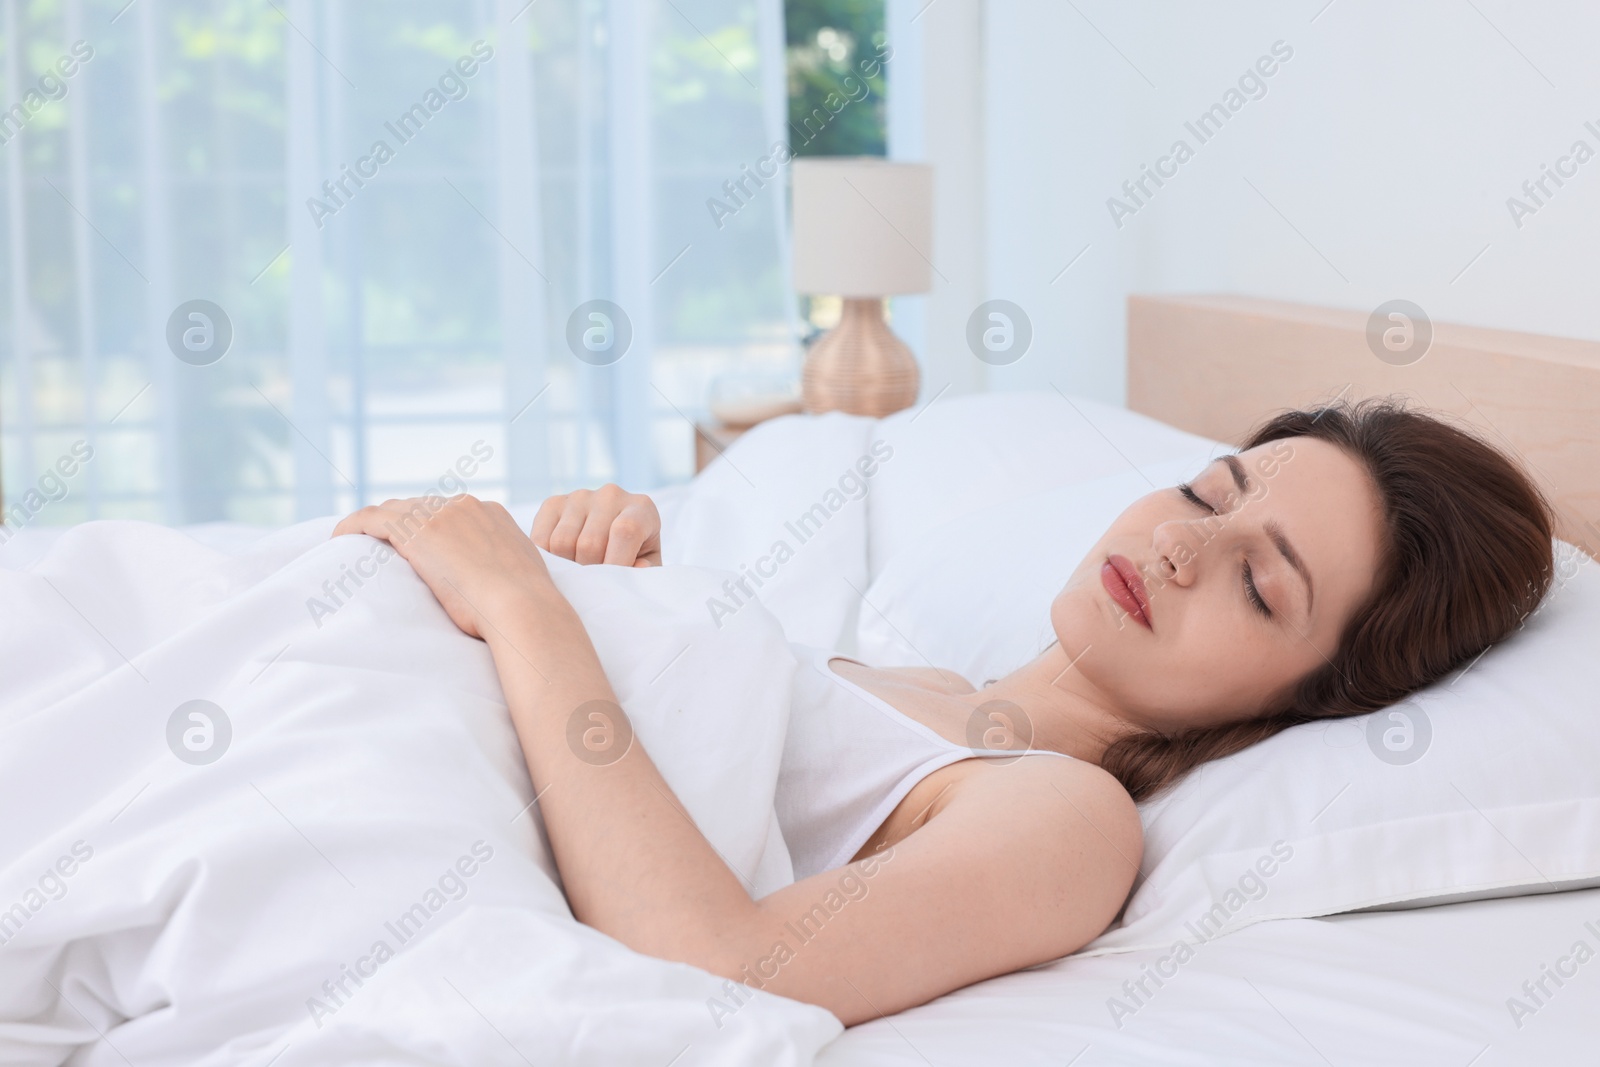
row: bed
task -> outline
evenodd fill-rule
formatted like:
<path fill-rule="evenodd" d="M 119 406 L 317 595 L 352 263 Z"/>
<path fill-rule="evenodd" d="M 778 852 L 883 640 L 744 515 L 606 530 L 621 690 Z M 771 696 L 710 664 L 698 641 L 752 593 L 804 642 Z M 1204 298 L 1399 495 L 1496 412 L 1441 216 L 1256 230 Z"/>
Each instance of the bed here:
<path fill-rule="evenodd" d="M 1600 545 L 1600 344 L 1437 326 L 1429 355 L 1405 368 L 1380 363 L 1366 344 L 1366 315 L 1227 297 L 1147 297 L 1129 302 L 1130 412 L 1053 390 L 944 399 L 879 421 L 840 415 L 780 418 L 749 433 L 690 485 L 659 493 L 668 563 L 766 576 L 760 602 L 794 642 L 835 647 L 873 661 L 1002 669 L 1041 638 L 1036 612 L 999 611 L 1040 587 L 1038 569 L 1002 573 L 948 565 L 942 602 L 922 600 L 929 566 L 982 556 L 1044 559 L 1097 532 L 1103 509 L 1235 441 L 1264 411 L 1332 396 L 1401 391 L 1485 425 L 1541 475 L 1561 511 L 1563 538 L 1593 553 Z M 498 1062 L 923 1064 L 1380 1063 L 1498 1064 L 1583 1062 L 1593 1057 L 1600 962 L 1573 962 L 1576 943 L 1600 947 L 1600 848 L 1590 831 L 1597 796 L 1573 810 L 1574 836 L 1547 842 L 1548 857 L 1502 822 L 1551 878 L 1449 904 L 1419 893 L 1336 915 L 1260 916 L 1217 937 L 1159 983 L 1164 949 L 1113 933 L 1093 951 L 962 989 L 925 1006 L 839 1032 L 826 1013 L 778 1002 L 740 1012 L 741 1040 L 729 1044 L 692 969 L 628 972 L 625 950 L 574 941 L 571 960 L 606 960 L 584 1019 L 553 1022 L 493 989 L 494 954 L 450 954 L 441 935 L 379 974 L 386 987 L 339 1017 L 369 1026 L 341 1046 L 321 1024 L 242 1037 L 190 1056 L 138 1055 L 159 1017 L 75 1022 L 82 1044 L 31 1045 L 0 1009 L 0 1063 L 115 1062 L 403 1063 Z M 218 555 L 245 558 L 284 533 L 219 523 L 183 532 Z M 263 778 L 259 780 L 311 835 L 278 829 L 283 856 L 332 877 L 304 845 L 317 838 L 346 866 L 357 864 Z M 62 532 L 28 528 L 0 548 L 0 568 L 19 573 L 48 559 Z M 523 928 L 494 925 L 492 888 L 472 889 L 458 927 L 473 919 L 514 945 Z M 1083 520 L 1040 531 L 1039 509 L 1067 505 Z M 797 542 L 782 566 L 763 565 L 780 537 Z M 524 821 L 511 845 L 533 851 L 537 840 Z M 88 592 L 78 613 L 103 621 Z M 624 1049 L 596 1035 L 633 1033 Z M 67 985 L 67 1002 L 82 1004 L 87 992 Z M 455 976 L 446 990 L 430 966 Z M 75 904 L 51 905 L 50 922 Z"/>

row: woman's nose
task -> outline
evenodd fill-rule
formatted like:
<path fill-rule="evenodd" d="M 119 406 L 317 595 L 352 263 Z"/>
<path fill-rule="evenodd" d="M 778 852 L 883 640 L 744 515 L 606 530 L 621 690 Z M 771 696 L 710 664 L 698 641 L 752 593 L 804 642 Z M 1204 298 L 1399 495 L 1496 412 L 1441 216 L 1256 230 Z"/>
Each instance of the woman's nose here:
<path fill-rule="evenodd" d="M 1174 521 L 1159 524 L 1154 531 L 1153 546 L 1157 557 L 1154 565 L 1161 579 L 1183 587 L 1191 585 L 1195 579 L 1199 560 L 1199 547 L 1204 543 L 1194 525 L 1185 521 Z"/>

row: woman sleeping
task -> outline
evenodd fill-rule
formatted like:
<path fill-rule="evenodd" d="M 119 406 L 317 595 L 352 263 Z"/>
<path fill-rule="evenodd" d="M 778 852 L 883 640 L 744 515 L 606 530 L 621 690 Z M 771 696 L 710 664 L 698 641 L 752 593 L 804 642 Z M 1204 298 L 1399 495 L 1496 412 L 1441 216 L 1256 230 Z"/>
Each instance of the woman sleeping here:
<path fill-rule="evenodd" d="M 680 809 L 642 744 L 599 755 L 567 744 L 569 725 L 580 708 L 606 739 L 630 735 L 580 617 L 557 590 L 536 547 L 578 562 L 649 567 L 660 562 L 660 522 L 651 501 L 613 486 L 546 500 L 527 537 L 499 505 L 458 496 L 410 537 L 394 543 L 462 631 L 488 643 L 574 916 L 631 948 L 827 1009 L 847 1025 L 903 1010 L 970 983 L 1073 953 L 1108 928 L 1132 888 L 1143 846 L 1136 802 L 1157 794 L 1194 768 L 1305 721 L 1366 713 L 1392 704 L 1474 658 L 1514 630 L 1539 603 L 1552 577 L 1552 512 L 1528 477 L 1498 451 L 1452 426 L 1385 401 L 1285 413 L 1261 426 L 1238 453 L 1216 459 L 1186 484 L 1148 494 L 1123 512 L 1074 571 L 1050 609 L 1056 642 L 1028 664 L 979 688 L 947 669 L 876 669 L 819 649 L 801 648 L 777 793 L 777 815 L 794 860 L 796 882 L 756 900 Z M 411 502 L 394 500 L 351 513 L 333 531 L 390 539 Z M 818 916 L 816 902 L 844 886 L 850 905 Z"/>

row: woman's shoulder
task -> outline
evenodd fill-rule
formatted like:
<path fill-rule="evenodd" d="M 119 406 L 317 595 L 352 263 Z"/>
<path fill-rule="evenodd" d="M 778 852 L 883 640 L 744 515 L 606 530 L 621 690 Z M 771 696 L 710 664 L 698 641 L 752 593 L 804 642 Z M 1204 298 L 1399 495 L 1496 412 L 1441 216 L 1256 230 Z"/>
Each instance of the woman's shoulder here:
<path fill-rule="evenodd" d="M 952 802 L 967 805 L 971 811 L 997 818 L 1014 820 L 1023 816 L 1063 846 L 1062 855 L 1074 854 L 1079 843 L 1093 844 L 1097 850 L 1108 845 L 1131 864 L 1130 876 L 1136 871 L 1143 847 L 1143 829 L 1136 803 L 1115 777 L 1095 763 L 1038 752 L 1011 760 L 987 759 L 970 761 L 976 774 L 969 775 L 959 797 L 952 797 Z"/>
<path fill-rule="evenodd" d="M 1008 911 L 1018 927 L 1011 933 L 1053 946 L 1044 958 L 1074 952 L 1103 931 L 1122 907 L 1139 874 L 1144 839 L 1137 807 L 1118 781 L 1096 764 L 1041 753 L 1011 759 L 989 758 L 965 760 L 955 766 L 966 771 L 941 798 L 940 812 L 919 832 L 935 831 L 925 842 L 939 852 L 938 868 L 948 879 L 954 869 L 981 869 L 985 886 L 1006 886 Z"/>

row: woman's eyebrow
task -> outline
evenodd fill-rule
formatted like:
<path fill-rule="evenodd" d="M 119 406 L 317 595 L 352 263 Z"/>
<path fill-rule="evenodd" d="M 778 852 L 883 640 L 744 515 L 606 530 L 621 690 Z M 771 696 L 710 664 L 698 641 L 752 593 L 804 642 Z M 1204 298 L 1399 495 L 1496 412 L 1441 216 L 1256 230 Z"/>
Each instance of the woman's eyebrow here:
<path fill-rule="evenodd" d="M 1242 494 L 1249 495 L 1249 480 L 1242 463 L 1237 456 L 1232 454 L 1219 457 L 1219 461 L 1226 464 L 1238 489 Z"/>

